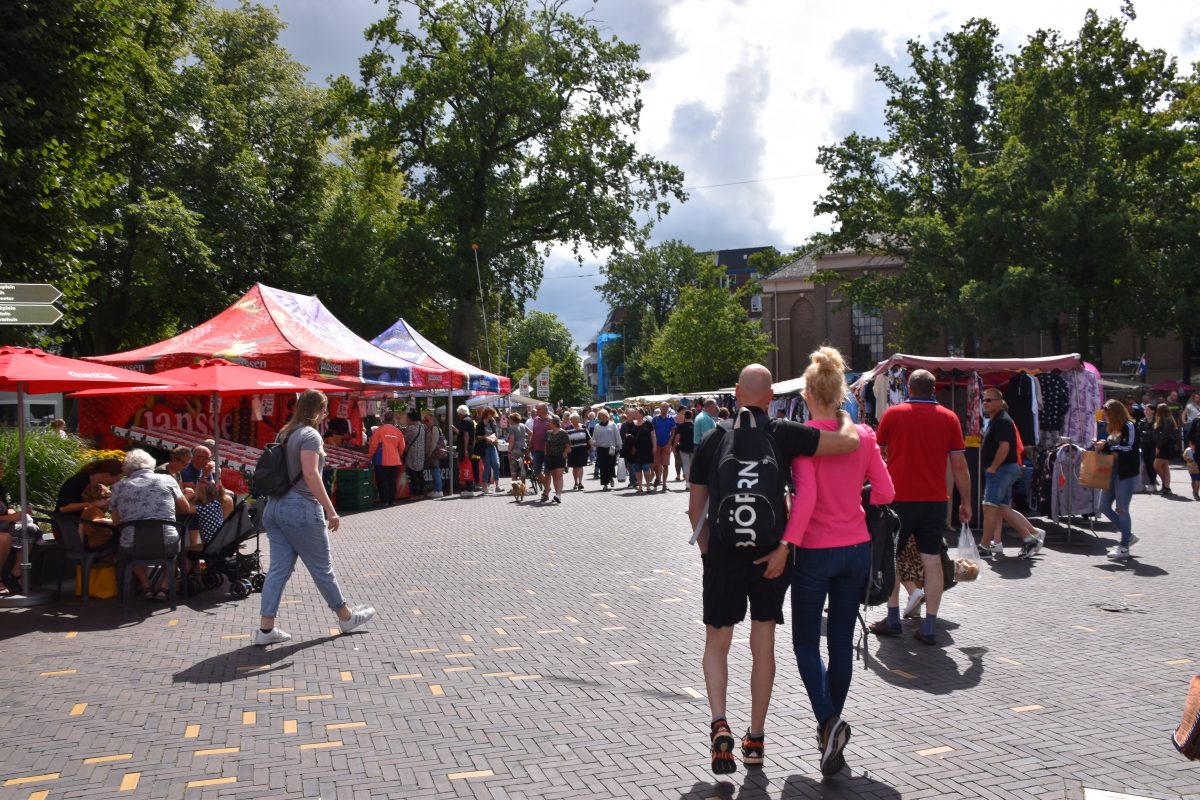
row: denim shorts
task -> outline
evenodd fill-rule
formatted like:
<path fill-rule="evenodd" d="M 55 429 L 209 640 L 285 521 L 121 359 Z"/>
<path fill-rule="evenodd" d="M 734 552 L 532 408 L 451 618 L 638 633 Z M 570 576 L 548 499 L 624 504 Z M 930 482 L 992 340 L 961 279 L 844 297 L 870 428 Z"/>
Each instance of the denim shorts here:
<path fill-rule="evenodd" d="M 629 471 L 633 474 L 637 474 L 641 472 L 649 472 L 650 470 L 651 464 L 647 463 L 628 463 Z"/>
<path fill-rule="evenodd" d="M 1012 505 L 1013 487 L 1023 472 L 1016 462 L 1002 464 L 995 473 L 985 472 L 985 481 L 983 506 L 1004 507 Z"/>

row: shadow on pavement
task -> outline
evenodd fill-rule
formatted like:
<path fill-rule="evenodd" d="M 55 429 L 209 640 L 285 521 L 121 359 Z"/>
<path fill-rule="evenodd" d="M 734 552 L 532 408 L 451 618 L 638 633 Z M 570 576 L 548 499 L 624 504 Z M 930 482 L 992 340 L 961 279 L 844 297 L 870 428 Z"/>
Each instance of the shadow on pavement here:
<path fill-rule="evenodd" d="M 1159 577 L 1171 574 L 1166 570 L 1157 566 L 1140 562 L 1134 555 L 1124 561 L 1105 561 L 1095 564 L 1095 568 L 1113 573 L 1131 573 L 1138 577 Z"/>
<path fill-rule="evenodd" d="M 939 620 L 936 646 L 925 646 L 912 637 L 911 628 L 908 624 L 900 636 L 877 638 L 878 646 L 866 659 L 866 667 L 889 685 L 936 695 L 943 695 L 972 688 L 981 682 L 984 669 L 983 657 L 988 649 L 982 647 L 958 648 L 970 661 L 970 665 L 960 674 L 958 664 L 946 651 L 955 643 L 947 632 L 947 628 L 957 628 L 955 624 Z"/>
<path fill-rule="evenodd" d="M 268 649 L 250 645 L 205 659 L 173 675 L 173 683 L 204 684 L 222 683 L 259 676 L 292 666 L 293 662 L 285 660 L 298 652 L 335 640 L 338 636 L 324 636 L 316 639 L 293 643 L 282 647 Z M 354 634 L 341 634 L 345 636 Z"/>
<path fill-rule="evenodd" d="M 787 777 L 780 798 L 821 798 L 825 800 L 837 800 L 868 797 L 880 800 L 899 800 L 903 796 L 891 786 L 874 779 L 868 773 L 854 774 L 853 769 L 845 770 L 836 776 L 819 780 L 807 775 L 794 775 Z M 729 781 L 696 782 L 691 788 L 680 795 L 679 800 L 707 800 L 714 797 L 723 800 L 763 800 L 774 797 L 768 776 L 760 769 L 752 769 L 729 776 Z"/>

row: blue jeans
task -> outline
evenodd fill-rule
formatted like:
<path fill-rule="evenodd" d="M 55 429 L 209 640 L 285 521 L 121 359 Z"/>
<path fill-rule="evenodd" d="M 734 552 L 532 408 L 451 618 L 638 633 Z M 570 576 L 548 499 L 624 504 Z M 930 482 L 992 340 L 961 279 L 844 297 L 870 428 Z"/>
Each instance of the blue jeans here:
<path fill-rule="evenodd" d="M 431 473 L 431 478 L 435 492 L 440 493 L 443 491 L 443 486 L 442 469 L 444 463 L 449 463 L 444 460 L 433 459 L 427 468 Z"/>
<path fill-rule="evenodd" d="M 263 514 L 263 522 L 270 547 L 270 567 L 263 586 L 261 601 L 261 616 L 276 617 L 283 590 L 293 571 L 297 557 L 301 559 L 329 607 L 335 611 L 346 604 L 331 565 L 329 536 L 323 509 L 315 502 L 292 491 L 282 497 L 269 499 Z"/>
<path fill-rule="evenodd" d="M 494 482 L 498 482 L 500 478 L 500 465 L 497 446 L 492 445 L 485 447 L 482 458 L 483 470 L 483 482 L 485 486 Z"/>
<path fill-rule="evenodd" d="M 818 723 L 842 712 L 849 689 L 853 670 L 853 639 L 858 610 L 870 572 L 870 544 L 863 543 L 849 546 L 817 549 L 795 548 L 791 592 L 793 644 L 799 671 L 809 697 L 811 707 Z M 820 645 L 823 612 L 827 597 L 829 610 L 826 631 L 829 660 L 828 670 L 821 658 Z"/>
<path fill-rule="evenodd" d="M 1120 546 L 1128 548 L 1131 537 L 1131 519 L 1129 507 L 1138 476 L 1122 479 L 1118 478 L 1114 472 L 1112 485 L 1108 489 L 1102 490 L 1100 497 L 1101 512 L 1117 526 L 1120 533 Z"/>
<path fill-rule="evenodd" d="M 1014 462 L 999 465 L 995 473 L 985 473 L 984 480 L 984 493 L 983 506 L 1003 507 L 1011 506 L 1013 493 L 1013 486 L 1021 475 L 1021 467 Z"/>

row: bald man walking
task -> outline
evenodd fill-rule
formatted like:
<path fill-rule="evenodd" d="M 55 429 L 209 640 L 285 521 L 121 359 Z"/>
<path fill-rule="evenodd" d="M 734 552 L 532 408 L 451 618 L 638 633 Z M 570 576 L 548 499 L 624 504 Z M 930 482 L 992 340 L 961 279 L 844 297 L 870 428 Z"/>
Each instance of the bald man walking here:
<path fill-rule="evenodd" d="M 774 638 L 776 625 L 783 623 L 783 601 L 791 579 L 786 558 L 780 568 L 769 563 L 771 555 L 790 546 L 783 542 L 760 548 L 734 548 L 709 541 L 708 516 L 715 463 L 720 456 L 722 437 L 732 434 L 724 422 L 704 435 L 693 458 L 690 473 L 689 516 L 703 563 L 703 620 L 706 627 L 706 644 L 702 663 L 712 716 L 710 738 L 713 773 L 726 774 L 736 771 L 733 736 L 726 717 L 727 663 L 735 625 L 744 620 L 748 607 L 751 619 L 750 644 L 752 655 L 750 724 L 742 741 L 743 763 L 750 767 L 764 763 L 764 728 L 775 673 Z M 836 431 L 822 431 L 784 419 L 769 420 L 765 410 L 773 398 L 771 371 L 760 364 L 751 364 L 742 370 L 736 388 L 737 405 L 750 409 L 756 426 L 764 426 L 774 442 L 781 474 L 787 475 L 796 456 L 820 456 L 852 452 L 858 448 L 858 433 L 846 412 L 839 412 L 840 428 Z M 778 533 L 781 537 L 787 520 L 777 520 Z M 783 479 L 777 489 L 782 507 Z"/>

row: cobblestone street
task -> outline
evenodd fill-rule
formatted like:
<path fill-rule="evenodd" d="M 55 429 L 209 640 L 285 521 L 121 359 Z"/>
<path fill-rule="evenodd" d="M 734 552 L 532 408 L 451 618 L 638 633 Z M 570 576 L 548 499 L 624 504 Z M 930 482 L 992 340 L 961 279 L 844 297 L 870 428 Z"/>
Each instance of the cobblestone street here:
<path fill-rule="evenodd" d="M 844 774 L 822 782 L 813 741 L 814 725 L 790 649 L 790 627 L 780 630 L 775 695 L 769 719 L 765 768 L 718 779 L 708 770 L 708 711 L 699 663 L 702 646 L 699 558 L 689 545 L 682 482 L 668 494 L 601 493 L 592 479 L 557 506 L 492 497 L 425 502 L 349 515 L 334 537 L 334 565 L 351 602 L 374 604 L 380 615 L 360 633 L 341 635 L 303 568 L 291 579 L 278 620 L 293 642 L 263 650 L 250 645 L 259 599 L 233 600 L 223 588 L 194 597 L 176 610 L 138 600 L 126 615 L 116 600 L 0 611 L 3 648 L 0 798 L 664 798 L 1084 798 L 1088 788 L 1152 798 L 1200 798 L 1200 768 L 1175 753 L 1169 739 L 1200 657 L 1195 630 L 1200 560 L 1200 503 L 1190 502 L 1186 472 L 1175 470 L 1176 498 L 1136 495 L 1132 504 L 1137 557 L 1124 565 L 1104 560 L 1115 538 L 1109 523 L 1096 523 L 1096 536 L 1052 527 L 1046 550 L 1032 562 L 1016 559 L 1016 539 L 1006 538 L 1008 557 L 946 595 L 935 649 L 907 637 L 869 641 L 866 669 L 859 660 L 845 716 L 853 727 Z M 748 627 L 739 630 L 731 663 L 730 723 L 739 735 L 748 721 Z"/>

